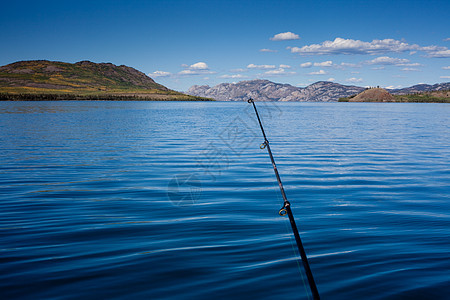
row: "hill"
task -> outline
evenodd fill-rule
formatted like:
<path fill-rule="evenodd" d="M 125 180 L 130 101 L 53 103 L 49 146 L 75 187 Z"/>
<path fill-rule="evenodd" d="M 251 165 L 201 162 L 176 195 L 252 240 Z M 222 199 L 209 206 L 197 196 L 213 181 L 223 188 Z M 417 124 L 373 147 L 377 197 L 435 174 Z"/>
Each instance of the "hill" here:
<path fill-rule="evenodd" d="M 170 90 L 136 69 L 123 65 L 119 66 L 109 63 L 95 63 L 88 61 L 82 61 L 75 64 L 41 60 L 35 61 L 21 61 L 0 67 L 0 100 L 78 100 L 211 100 L 191 96 Z"/>
<path fill-rule="evenodd" d="M 348 97 L 348 101 L 351 102 L 391 102 L 394 100 L 394 96 L 393 96 L 386 90 L 382 88 L 371 88 L 365 90 L 358 94 L 354 96 Z"/>
<path fill-rule="evenodd" d="M 366 90 L 366 88 L 356 86 L 342 85 L 334 82 L 320 81 L 312 84 L 304 88 L 294 86 L 287 84 L 275 83 L 268 80 L 251 80 L 234 83 L 224 83 L 211 87 L 207 85 L 200 86 L 196 85 L 192 86 L 186 93 L 194 96 L 207 97 L 222 101 L 243 101 L 252 98 L 258 101 L 297 101 L 326 102 L 343 101 L 347 101 L 349 97 L 354 96 Z M 450 83 L 438 83 L 440 84 L 429 85 L 423 84 L 401 89 L 388 90 L 394 98 L 393 102 L 448 102 L 441 96 L 434 97 L 432 93 L 439 91 L 443 92 L 450 90 Z M 418 96 L 418 93 L 425 93 L 426 96 Z M 377 93 L 377 89 L 371 89 L 373 93 Z M 389 99 L 383 99 L 388 101 Z"/>
<path fill-rule="evenodd" d="M 410 94 L 399 94 L 393 95 L 384 89 L 380 88 L 371 88 L 367 89 L 360 93 L 349 97 L 344 97 L 339 99 L 340 102 L 404 102 L 427 103 L 433 102 L 436 103 L 450 103 L 450 90 L 442 90 L 421 92 L 417 92 Z"/>
<path fill-rule="evenodd" d="M 275 83 L 268 80 L 251 80 L 249 81 L 243 81 L 236 83 L 223 83 L 213 87 L 196 85 L 191 87 L 186 93 L 190 95 L 213 98 L 222 101 L 243 101 L 252 98 L 258 101 L 306 101 L 329 102 L 336 101 L 341 97 L 346 97 L 365 90 L 361 87 L 341 85 L 333 82 L 320 81 L 310 85 L 305 88 L 296 87 L 288 84 Z"/>

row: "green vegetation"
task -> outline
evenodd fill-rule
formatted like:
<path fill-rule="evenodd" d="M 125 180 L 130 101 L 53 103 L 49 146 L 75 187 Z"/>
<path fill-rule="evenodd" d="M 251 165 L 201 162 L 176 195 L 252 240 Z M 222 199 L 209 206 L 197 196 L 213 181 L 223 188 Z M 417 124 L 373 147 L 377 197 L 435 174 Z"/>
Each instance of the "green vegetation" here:
<path fill-rule="evenodd" d="M 441 91 L 429 92 L 419 93 L 404 95 L 394 95 L 395 99 L 395 102 L 403 102 L 426 103 L 450 103 L 450 90 L 446 90 L 448 91 Z"/>
<path fill-rule="evenodd" d="M 0 100 L 159 100 L 164 101 L 168 100 L 191 101 L 212 101 L 213 99 L 191 96 L 171 90 L 155 82 L 142 72 L 127 66 L 117 66 L 110 63 L 95 63 L 84 61 L 73 64 L 61 62 L 41 61 L 23 61 L 0 67 Z"/>
<path fill-rule="evenodd" d="M 338 102 L 349 102 L 349 100 L 353 98 L 359 94 L 355 94 L 353 95 L 352 95 L 348 97 L 342 97 L 338 99 Z"/>

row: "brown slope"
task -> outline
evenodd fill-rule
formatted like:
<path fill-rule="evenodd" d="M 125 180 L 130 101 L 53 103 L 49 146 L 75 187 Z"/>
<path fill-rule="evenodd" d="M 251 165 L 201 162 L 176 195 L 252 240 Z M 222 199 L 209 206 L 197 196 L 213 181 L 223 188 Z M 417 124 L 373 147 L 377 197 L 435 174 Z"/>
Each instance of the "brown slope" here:
<path fill-rule="evenodd" d="M 394 97 L 386 90 L 382 88 L 369 88 L 358 94 L 355 97 L 349 98 L 349 102 L 389 102 L 394 101 Z"/>

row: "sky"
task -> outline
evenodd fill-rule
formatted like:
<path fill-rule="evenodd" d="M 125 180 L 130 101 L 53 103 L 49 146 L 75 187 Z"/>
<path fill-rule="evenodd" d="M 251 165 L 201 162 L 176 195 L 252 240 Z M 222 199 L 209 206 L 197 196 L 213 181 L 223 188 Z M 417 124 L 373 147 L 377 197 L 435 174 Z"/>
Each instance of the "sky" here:
<path fill-rule="evenodd" d="M 192 85 L 215 85 L 225 82 L 236 82 L 244 80 L 261 79 L 303 87 L 318 81 L 331 81 L 348 85 L 400 88 L 422 83 L 431 84 L 450 81 L 450 0 L 418 1 L 414 0 L 340 1 L 283 1 L 249 0 L 207 1 L 169 0 L 153 1 L 117 0 L 103 1 L 87 0 L 69 1 L 43 1 L 3 1 L 0 22 L 0 66 L 18 61 L 40 59 L 73 63 L 84 60 L 130 66 L 144 72 L 157 82 L 177 91 L 186 91 Z"/>

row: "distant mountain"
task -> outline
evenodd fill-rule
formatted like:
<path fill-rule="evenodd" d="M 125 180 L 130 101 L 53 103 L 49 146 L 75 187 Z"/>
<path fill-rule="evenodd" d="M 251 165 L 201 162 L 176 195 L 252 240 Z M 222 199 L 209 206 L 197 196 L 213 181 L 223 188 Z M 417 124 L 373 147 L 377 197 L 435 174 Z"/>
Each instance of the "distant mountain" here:
<path fill-rule="evenodd" d="M 302 101 L 327 102 L 331 102 L 338 101 L 339 98 L 353 95 L 359 93 L 365 89 L 362 87 L 343 85 L 337 83 L 322 81 L 320 81 L 310 85 L 303 89 Z M 294 99 L 290 101 L 295 101 Z"/>
<path fill-rule="evenodd" d="M 362 87 L 343 85 L 334 82 L 320 81 L 303 88 L 297 87 L 287 84 L 276 83 L 266 80 L 251 80 L 249 81 L 243 81 L 236 83 L 224 83 L 211 87 L 206 85 L 202 86 L 195 85 L 190 88 L 186 93 L 190 95 L 211 98 L 221 101 L 242 101 L 251 98 L 260 101 L 302 101 L 325 102 L 332 102 L 337 101 L 341 98 L 347 97 L 358 94 L 367 88 Z M 431 90 L 446 89 L 450 89 L 450 83 L 443 83 L 434 85 L 420 85 L 421 88 Z M 403 89 L 392 90 L 388 91 L 393 94 L 403 94 L 413 93 L 412 87 Z"/>
<path fill-rule="evenodd" d="M 450 90 L 450 82 L 446 82 L 448 83 L 441 83 L 432 85 L 424 84 L 414 85 L 414 86 L 401 89 L 396 89 L 390 90 L 390 94 L 403 95 L 424 92 Z"/>
<path fill-rule="evenodd" d="M 197 98 L 173 91 L 157 83 L 151 78 L 136 69 L 123 65 L 119 66 L 109 63 L 95 63 L 88 61 L 82 61 L 75 64 L 42 60 L 22 61 L 0 67 L 0 100 L 18 100 L 22 99 L 31 100 L 87 99 L 116 99 L 125 100 L 129 99 L 150 100 L 198 100 Z"/>
<path fill-rule="evenodd" d="M 296 87 L 288 84 L 282 84 L 276 83 L 266 80 L 252 80 L 248 81 L 243 81 L 236 83 L 223 83 L 213 87 L 196 85 L 191 87 L 186 93 L 191 95 L 211 98 L 222 101 L 242 101 L 251 98 L 260 101 L 318 101 L 325 102 L 336 101 L 341 97 L 346 97 L 360 92 L 365 89 L 361 87 L 340 85 L 336 83 L 323 81 L 317 82 L 305 88 Z"/>

